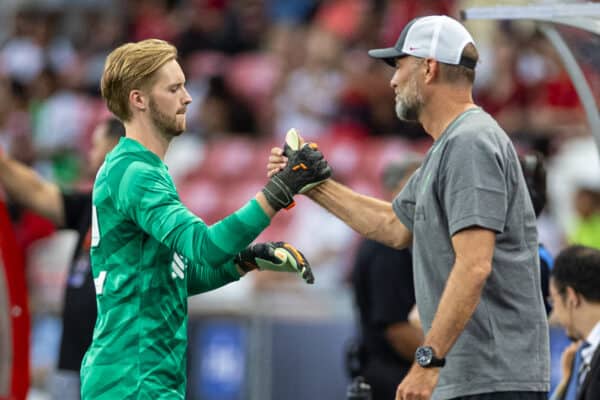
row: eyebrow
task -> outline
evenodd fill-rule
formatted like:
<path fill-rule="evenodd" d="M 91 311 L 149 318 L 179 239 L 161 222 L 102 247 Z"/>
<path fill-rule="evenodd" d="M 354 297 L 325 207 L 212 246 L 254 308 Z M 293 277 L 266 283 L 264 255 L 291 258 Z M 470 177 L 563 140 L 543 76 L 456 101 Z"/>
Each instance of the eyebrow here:
<path fill-rule="evenodd" d="M 168 88 L 175 88 L 184 86 L 186 82 L 185 81 L 182 81 L 174 83 L 168 85 Z"/>

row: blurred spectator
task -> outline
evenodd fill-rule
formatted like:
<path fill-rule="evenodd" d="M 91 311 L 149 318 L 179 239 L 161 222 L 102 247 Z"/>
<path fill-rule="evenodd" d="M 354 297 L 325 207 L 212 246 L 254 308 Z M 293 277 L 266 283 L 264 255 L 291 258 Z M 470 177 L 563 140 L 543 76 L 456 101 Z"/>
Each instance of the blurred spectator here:
<path fill-rule="evenodd" d="M 595 248 L 600 249 L 600 181 L 596 182 L 583 182 L 579 184 L 575 196 L 575 207 L 578 217 L 575 228 L 572 234 L 569 238 L 569 242 L 573 244 L 578 244 Z"/>
<path fill-rule="evenodd" d="M 575 204 L 577 191 L 582 187 L 594 188 L 600 180 L 600 161 L 598 155 L 598 149 L 593 138 L 589 135 L 585 137 L 565 138 L 558 142 L 557 151 L 548 162 L 548 191 L 552 215 L 556 218 L 566 237 L 573 235 L 581 218 Z"/>
<path fill-rule="evenodd" d="M 526 122 L 530 129 L 557 133 L 564 132 L 581 134 L 585 132 L 585 121 L 583 111 L 576 91 L 567 73 L 562 66 L 562 60 L 555 49 L 540 31 L 534 31 L 517 34 L 516 38 L 521 49 L 517 62 L 517 72 L 520 79 L 526 86 L 530 95 L 526 109 L 527 117 Z"/>
<path fill-rule="evenodd" d="M 209 50 L 222 52 L 228 54 L 235 54 L 240 52 L 258 50 L 268 28 L 264 6 L 264 2 L 255 0 L 240 0 L 236 1 L 220 0 L 191 0 L 186 6 L 189 25 L 179 36 L 177 47 L 183 58 L 195 52 Z"/>
<path fill-rule="evenodd" d="M 30 109 L 32 121 L 32 135 L 34 149 L 38 158 L 43 162 L 47 160 L 50 162 L 36 165 L 46 176 L 50 176 L 62 184 L 73 184 L 79 177 L 79 162 L 78 149 L 83 140 L 86 126 L 87 128 L 94 117 L 93 111 L 89 106 L 87 98 L 65 86 L 55 71 L 47 68 L 43 70 L 32 83 Z"/>
<path fill-rule="evenodd" d="M 545 207 L 547 199 L 546 184 L 546 171 L 543 157 L 540 153 L 532 152 L 519 157 L 519 159 L 530 197 L 537 219 L 540 216 Z M 549 277 L 553 262 L 552 256 L 541 241 L 539 241 L 538 248 L 541 278 L 541 288 L 546 312 L 550 313 L 551 309 L 551 305 L 548 300 L 549 296 Z"/>
<path fill-rule="evenodd" d="M 486 63 L 491 71 L 484 83 L 480 78 L 477 82 L 475 97 L 481 107 L 494 116 L 502 127 L 508 132 L 513 132 L 524 128 L 525 123 L 525 107 L 527 103 L 527 89 L 518 76 L 515 71 L 518 54 L 518 45 L 508 33 L 499 31 L 493 42 L 494 51 L 490 53 Z"/>
<path fill-rule="evenodd" d="M 337 111 L 337 101 L 344 84 L 344 77 L 340 70 L 339 65 L 342 48 L 342 43 L 335 35 L 317 26 L 312 26 L 306 33 L 306 51 L 303 65 L 293 71 L 286 77 L 282 89 L 276 99 L 275 133 L 279 138 L 283 138 L 289 128 L 294 127 L 306 137 L 310 139 L 315 139 L 321 136 Z"/>
<path fill-rule="evenodd" d="M 81 85 L 88 93 L 99 98 L 100 94 L 99 82 L 102 74 L 106 57 L 111 50 L 124 41 L 126 33 L 125 30 L 124 18 L 116 11 L 108 11 L 101 8 L 97 9 L 91 9 L 82 16 L 82 30 L 76 37 L 79 50 L 79 63 L 71 69 L 70 74 L 77 74 Z"/>
<path fill-rule="evenodd" d="M 54 398 L 67 400 L 79 398 L 79 371 L 84 353 L 91 342 L 96 316 L 96 304 L 95 293 L 89 258 L 91 215 L 91 192 L 64 192 L 55 184 L 43 180 L 31 169 L 6 155 L 0 154 L 0 183 L 12 200 L 46 218 L 59 228 L 77 230 L 78 237 L 66 286 L 64 304 L 62 327 L 63 332 L 58 363 L 58 371 L 52 383 Z M 93 143 L 89 153 L 89 168 L 94 174 L 104 161 L 105 156 L 125 133 L 123 125 L 118 120 L 110 120 L 99 125 L 94 133 Z M 41 223 L 37 221 L 35 225 L 40 228 Z"/>
<path fill-rule="evenodd" d="M 249 107 L 240 99 L 233 95 L 226 82 L 222 76 L 214 76 L 209 79 L 208 91 L 205 96 L 202 103 L 199 107 L 199 114 L 201 133 L 203 137 L 207 140 L 223 139 L 232 135 L 238 135 L 254 137 L 258 137 L 257 125 L 253 114 Z"/>
<path fill-rule="evenodd" d="M 371 240 L 363 239 L 358 249 L 352 276 L 352 284 L 359 313 L 361 336 L 360 367 L 356 374 L 365 377 L 367 383 L 371 385 L 374 400 L 393 399 L 395 395 L 397 386 L 403 379 L 413 362 L 416 349 L 423 342 L 423 331 L 409 322 L 409 314 L 415 303 L 411 252 L 407 249 L 397 250 Z M 403 187 L 412 174 L 421 164 L 421 158 L 408 156 L 403 162 L 390 163 L 383 172 L 382 181 L 387 200 L 392 200 Z"/>
<path fill-rule="evenodd" d="M 0 66 L 7 74 L 21 83 L 27 84 L 33 80 L 44 68 L 49 67 L 58 71 L 64 70 L 75 62 L 76 54 L 71 42 L 65 37 L 56 34 L 57 25 L 60 20 L 60 14 L 31 7 L 20 10 L 15 17 L 14 30 L 11 37 L 4 45 L 0 53 Z"/>
<path fill-rule="evenodd" d="M 33 162 L 33 157 L 31 143 L 29 114 L 24 108 L 27 104 L 23 97 L 23 86 L 15 82 L 8 79 L 0 79 L 0 97 L 2 100 L 0 103 L 0 148 L 3 148 L 6 153 L 12 154 L 21 161 L 27 163 Z"/>
<path fill-rule="evenodd" d="M 176 34 L 175 22 L 170 14 L 170 1 L 166 0 L 129 0 L 129 11 L 133 14 L 131 30 L 131 41 L 138 41 L 150 38 L 155 38 L 172 41 Z"/>

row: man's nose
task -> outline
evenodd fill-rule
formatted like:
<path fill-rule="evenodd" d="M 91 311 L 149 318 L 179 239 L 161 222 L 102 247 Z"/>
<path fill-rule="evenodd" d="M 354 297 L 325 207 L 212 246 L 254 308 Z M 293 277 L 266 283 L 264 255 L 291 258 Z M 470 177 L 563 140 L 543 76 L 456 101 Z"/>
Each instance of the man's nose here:
<path fill-rule="evenodd" d="M 187 89 L 183 88 L 184 92 L 183 104 L 187 105 L 191 103 L 192 101 L 192 99 Z"/>
<path fill-rule="evenodd" d="M 396 81 L 397 70 L 395 71 L 390 81 L 390 87 L 393 89 L 395 89 L 398 85 Z"/>

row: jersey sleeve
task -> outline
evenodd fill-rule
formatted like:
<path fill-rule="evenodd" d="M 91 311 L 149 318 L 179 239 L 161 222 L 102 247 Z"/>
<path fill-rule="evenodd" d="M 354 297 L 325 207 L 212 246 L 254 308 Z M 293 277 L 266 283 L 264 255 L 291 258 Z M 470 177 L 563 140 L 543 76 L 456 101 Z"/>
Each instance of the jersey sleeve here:
<path fill-rule="evenodd" d="M 466 135 L 457 135 L 444 155 L 439 170 L 441 174 L 441 184 L 439 188 L 439 196 L 447 217 L 450 236 L 468 227 L 477 226 L 499 232 L 503 232 L 508 207 L 507 185 L 504 172 L 505 166 L 500 147 L 484 131 Z"/>
<path fill-rule="evenodd" d="M 203 220 L 193 214 L 181 203 L 171 180 L 166 172 L 140 161 L 133 161 L 126 169 L 118 185 L 116 196 L 116 205 L 118 210 L 129 217 L 143 230 L 157 240 L 190 260 L 192 264 L 199 264 L 209 266 L 221 266 L 250 244 L 268 225 L 270 220 L 254 198 L 237 211 L 211 226 L 207 226 Z"/>
<path fill-rule="evenodd" d="M 188 292 L 188 296 L 191 296 L 213 290 L 240 279 L 240 275 L 234 262 L 231 260 L 216 268 L 213 266 L 206 266 L 202 264 L 195 264 L 188 268 L 187 284 Z"/>

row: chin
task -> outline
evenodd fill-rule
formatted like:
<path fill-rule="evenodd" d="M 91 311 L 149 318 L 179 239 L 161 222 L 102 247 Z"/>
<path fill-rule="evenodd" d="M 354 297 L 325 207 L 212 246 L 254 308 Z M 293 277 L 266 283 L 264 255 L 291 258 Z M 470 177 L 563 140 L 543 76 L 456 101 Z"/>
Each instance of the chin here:
<path fill-rule="evenodd" d="M 177 136 L 178 136 L 185 132 L 187 126 L 185 118 L 185 116 L 182 116 L 182 118 L 180 121 L 176 121 L 174 128 L 175 128 L 174 131 L 175 131 Z"/>

